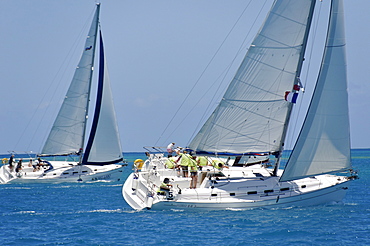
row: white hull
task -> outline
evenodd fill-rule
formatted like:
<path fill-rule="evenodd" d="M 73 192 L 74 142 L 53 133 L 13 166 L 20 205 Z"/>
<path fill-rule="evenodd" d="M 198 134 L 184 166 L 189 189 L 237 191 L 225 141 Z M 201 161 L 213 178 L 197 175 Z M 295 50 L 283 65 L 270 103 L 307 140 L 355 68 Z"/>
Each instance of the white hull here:
<path fill-rule="evenodd" d="M 152 205 L 152 209 L 164 210 L 167 209 L 202 209 L 211 210 L 240 209 L 263 208 L 269 208 L 290 207 L 295 206 L 299 207 L 306 206 L 311 206 L 336 202 L 341 202 L 345 195 L 349 184 L 343 184 L 303 194 L 278 199 L 278 194 L 265 199 L 257 200 L 249 200 L 229 199 L 230 201 L 201 201 L 197 200 L 193 201 L 184 201 L 180 200 L 175 202 L 171 201 L 165 201 L 156 203 Z"/>
<path fill-rule="evenodd" d="M 344 176 L 324 175 L 287 182 L 278 182 L 281 172 L 276 178 L 270 175 L 271 170 L 267 169 L 262 165 L 255 165 L 247 167 L 232 167 L 222 170 L 223 177 L 215 178 L 215 174 L 220 172 L 210 167 L 206 168 L 210 171 L 203 171 L 198 173 L 199 182 L 196 189 L 189 189 L 190 178 L 180 177 L 177 176 L 177 171 L 173 169 L 157 168 L 161 166 L 156 163 L 155 168 L 149 166 L 153 164 L 147 161 L 147 165 L 139 172 L 131 174 L 127 179 L 122 190 L 123 196 L 127 203 L 135 210 L 150 209 L 156 209 L 160 210 L 169 209 L 204 209 L 208 210 L 233 209 L 245 209 L 262 207 L 267 208 L 297 206 L 309 206 L 334 202 L 341 202 L 348 188 L 350 179 Z M 169 178 L 173 187 L 171 190 L 171 195 L 166 196 L 157 194 L 160 185 L 165 177 Z"/>
<path fill-rule="evenodd" d="M 29 167 L 27 163 L 23 163 L 22 171 L 16 172 L 14 166 L 13 170 L 9 170 L 9 165 L 3 165 L 0 169 L 0 184 L 11 183 L 23 183 L 56 182 L 85 182 L 102 180 L 113 181 L 120 181 L 122 177 L 123 165 L 114 164 L 98 166 L 99 165 L 80 165 L 76 162 L 56 161 L 49 161 L 53 167 L 51 170 L 49 166 L 39 168 L 41 170 L 35 170 L 33 166 Z"/>

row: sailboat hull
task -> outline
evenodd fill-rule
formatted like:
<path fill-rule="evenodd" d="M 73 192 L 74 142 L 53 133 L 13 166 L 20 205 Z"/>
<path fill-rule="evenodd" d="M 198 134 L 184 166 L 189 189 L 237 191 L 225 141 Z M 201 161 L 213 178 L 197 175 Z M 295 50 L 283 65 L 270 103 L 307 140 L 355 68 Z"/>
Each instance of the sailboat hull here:
<path fill-rule="evenodd" d="M 180 201 L 172 202 L 174 201 L 169 201 L 159 202 L 153 205 L 152 209 L 160 210 L 173 209 L 194 209 L 217 210 L 249 209 L 258 208 L 273 208 L 296 207 L 302 207 L 319 205 L 321 204 L 338 203 L 342 201 L 346 193 L 349 183 L 344 183 L 346 184 L 336 185 L 336 186 L 319 190 L 298 196 L 294 196 L 286 198 L 282 198 L 278 199 L 277 196 L 271 198 L 263 201 L 239 201 L 231 199 L 228 203 L 227 201 L 221 202 L 211 202 L 205 201 L 201 202 L 197 201 L 192 202 Z"/>
<path fill-rule="evenodd" d="M 310 206 L 331 203 L 337 203 L 342 201 L 350 184 L 350 179 L 344 176 L 328 175 L 320 175 L 293 181 L 279 182 L 281 170 L 277 176 L 271 176 L 272 171 L 264 166 L 259 164 L 245 167 L 232 167 L 222 170 L 216 170 L 212 167 L 208 167 L 204 170 L 198 172 L 198 181 L 196 189 L 190 189 L 189 186 L 191 178 L 179 176 L 175 169 L 160 168 L 160 163 L 151 162 L 147 161 L 143 170 L 133 173 L 127 178 L 122 190 L 122 194 L 127 203 L 135 210 L 150 209 L 160 210 L 173 209 L 200 209 L 213 210 L 262 208 L 272 208 L 298 206 Z M 169 178 L 171 182 L 172 186 L 171 190 L 165 194 L 158 193 L 160 185 L 164 178 Z"/>
<path fill-rule="evenodd" d="M 31 165 L 30 167 L 27 162 L 23 164 L 23 168 L 18 172 L 9 169 L 9 165 L 5 165 L 0 168 L 0 184 L 9 183 L 20 183 L 63 182 L 83 182 L 106 181 L 119 181 L 122 179 L 123 165 L 114 164 L 101 166 L 93 165 L 80 165 L 76 162 L 56 161 L 50 161 L 52 168 L 50 166 L 46 166 L 36 169 Z"/>

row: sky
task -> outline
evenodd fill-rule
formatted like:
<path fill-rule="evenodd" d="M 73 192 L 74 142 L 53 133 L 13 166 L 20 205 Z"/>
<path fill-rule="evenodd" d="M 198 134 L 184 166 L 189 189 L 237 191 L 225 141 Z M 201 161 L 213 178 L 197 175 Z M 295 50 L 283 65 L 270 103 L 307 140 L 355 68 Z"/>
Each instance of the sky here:
<path fill-rule="evenodd" d="M 272 0 L 188 0 L 184 1 L 168 0 L 102 0 L 100 19 L 122 146 L 123 152 L 144 151 L 143 146 L 164 146 L 173 141 L 179 146 L 186 146 L 217 104 L 236 70 L 248 47 L 271 5 Z M 1 77 L 0 116 L 0 153 L 5 154 L 9 151 L 38 153 L 42 148 L 70 82 L 81 53 L 95 7 L 96 0 L 33 0 L 1 0 L 0 17 L 0 73 Z M 369 62 L 370 52 L 368 48 L 370 15 L 363 9 L 370 9 L 370 0 L 344 0 L 346 24 L 350 119 L 352 148 L 370 148 L 370 85 L 369 81 L 370 75 Z M 304 82 L 314 81 L 316 75 L 313 64 L 305 73 Z M 328 0 L 317 3 L 323 15 L 327 12 Z M 323 32 L 326 24 L 316 23 L 317 33 Z M 320 60 L 320 55 L 313 50 L 312 55 Z M 319 42 L 315 42 L 312 47 L 319 46 Z M 311 89 L 307 86 L 307 95 Z"/>

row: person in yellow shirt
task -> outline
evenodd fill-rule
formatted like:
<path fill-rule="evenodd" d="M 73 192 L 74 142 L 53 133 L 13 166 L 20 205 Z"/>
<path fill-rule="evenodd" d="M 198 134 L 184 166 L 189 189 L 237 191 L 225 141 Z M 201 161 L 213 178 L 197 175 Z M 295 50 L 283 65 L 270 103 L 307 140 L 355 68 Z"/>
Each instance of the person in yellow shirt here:
<path fill-rule="evenodd" d="M 179 156 L 177 160 L 176 159 L 176 163 L 180 163 L 181 169 L 182 167 L 183 175 L 184 177 L 188 177 L 188 167 L 190 164 L 192 158 L 188 153 L 187 155 L 187 151 L 182 152 L 184 153 L 178 153 Z"/>
<path fill-rule="evenodd" d="M 202 170 L 203 167 L 207 166 L 209 162 L 208 161 L 207 157 L 203 156 L 198 156 L 196 157 L 197 165 L 198 165 L 200 170 Z"/>
<path fill-rule="evenodd" d="M 219 160 L 213 160 L 212 162 L 212 166 L 218 170 L 222 170 L 224 168 L 230 168 L 224 164 L 225 163 Z"/>
<path fill-rule="evenodd" d="M 170 183 L 170 182 L 169 178 L 164 178 L 164 179 L 160 186 L 158 191 L 158 195 L 167 195 L 170 190 L 172 186 Z"/>
<path fill-rule="evenodd" d="M 166 162 L 165 164 L 166 168 L 173 169 L 175 168 L 176 162 L 175 164 L 176 158 L 177 157 L 169 157 Z"/>

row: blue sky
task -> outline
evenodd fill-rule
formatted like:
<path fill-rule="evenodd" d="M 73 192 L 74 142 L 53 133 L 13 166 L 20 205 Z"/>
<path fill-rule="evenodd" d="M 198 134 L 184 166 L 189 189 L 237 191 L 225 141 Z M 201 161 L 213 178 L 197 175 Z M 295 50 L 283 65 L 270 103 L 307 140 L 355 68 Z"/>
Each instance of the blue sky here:
<path fill-rule="evenodd" d="M 204 118 L 212 111 L 234 73 L 248 46 L 271 4 L 271 0 L 252 0 L 247 10 L 241 15 L 250 1 L 242 0 L 188 0 L 184 1 L 162 0 L 154 1 L 102 0 L 101 22 L 108 64 L 121 136 L 123 151 L 143 151 L 142 146 L 164 146 L 173 141 L 182 147 L 187 144 Z M 39 152 L 49 131 L 79 59 L 87 31 L 95 6 L 95 0 L 65 0 L 61 1 L 39 0 L 3 0 L 0 10 L 1 47 L 0 69 L 2 90 L 0 113 L 2 117 L 0 131 L 0 153 L 14 150 L 20 153 L 27 151 Z M 350 105 L 352 148 L 370 148 L 370 98 L 367 94 L 370 90 L 369 48 L 370 34 L 369 30 L 370 17 L 365 9 L 370 9 L 370 0 L 344 0 L 346 15 L 347 53 Z M 317 2 L 322 8 L 322 13 L 326 12 L 329 1 Z M 315 72 L 308 71 L 307 80 L 315 80 Z M 318 32 L 326 25 L 319 23 Z M 243 51 L 238 53 L 240 46 Z"/>

